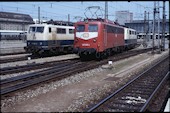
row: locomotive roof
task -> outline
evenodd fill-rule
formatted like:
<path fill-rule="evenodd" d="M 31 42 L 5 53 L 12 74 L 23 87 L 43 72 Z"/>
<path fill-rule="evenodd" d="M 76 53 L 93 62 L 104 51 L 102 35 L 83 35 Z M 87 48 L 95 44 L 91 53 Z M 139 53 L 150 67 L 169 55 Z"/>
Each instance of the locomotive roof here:
<path fill-rule="evenodd" d="M 129 28 L 127 26 L 123 26 L 119 24 L 116 22 L 106 19 L 99 18 L 95 19 L 91 18 L 86 18 L 88 19 L 84 19 L 84 21 L 79 21 L 80 23 L 83 22 L 102 22 L 107 24 L 111 24 L 116 26 L 126 28 L 124 27 Z"/>
<path fill-rule="evenodd" d="M 73 28 L 75 26 L 71 26 L 59 25 L 47 24 L 32 24 L 28 26 L 51 26 L 49 27 L 55 26 L 65 28 Z"/>
<path fill-rule="evenodd" d="M 55 25 L 68 26 L 74 26 L 74 23 L 73 22 L 63 21 L 55 21 L 51 20 L 44 23 Z"/>
<path fill-rule="evenodd" d="M 133 31 L 137 31 L 134 29 L 125 27 L 124 29 L 132 30 Z"/>

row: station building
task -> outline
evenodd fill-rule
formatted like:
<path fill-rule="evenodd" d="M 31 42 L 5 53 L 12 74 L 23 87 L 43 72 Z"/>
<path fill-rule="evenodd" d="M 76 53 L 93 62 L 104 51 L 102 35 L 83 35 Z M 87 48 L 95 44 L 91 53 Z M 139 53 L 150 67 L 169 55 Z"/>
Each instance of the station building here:
<path fill-rule="evenodd" d="M 133 21 L 133 13 L 128 11 L 116 11 L 115 14 L 116 22 L 120 24 L 121 25 L 125 25 L 125 23 L 128 23 Z"/>
<path fill-rule="evenodd" d="M 31 16 L 27 14 L 12 13 L 10 12 L 0 12 L 0 30 L 6 30 L 21 31 L 26 31 L 28 27 L 28 25 L 33 24 L 34 24 L 34 22 Z"/>

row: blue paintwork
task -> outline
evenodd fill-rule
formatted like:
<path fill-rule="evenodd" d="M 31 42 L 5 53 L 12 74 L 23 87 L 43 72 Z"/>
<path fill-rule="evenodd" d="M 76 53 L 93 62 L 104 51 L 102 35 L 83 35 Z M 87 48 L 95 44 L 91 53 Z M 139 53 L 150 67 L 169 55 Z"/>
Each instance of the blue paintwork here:
<path fill-rule="evenodd" d="M 75 40 L 56 40 L 58 41 L 53 40 L 49 41 L 38 40 L 34 41 L 36 40 L 32 41 L 27 41 L 27 46 L 56 46 L 60 47 L 58 46 L 69 45 L 73 45 L 74 41 Z"/>

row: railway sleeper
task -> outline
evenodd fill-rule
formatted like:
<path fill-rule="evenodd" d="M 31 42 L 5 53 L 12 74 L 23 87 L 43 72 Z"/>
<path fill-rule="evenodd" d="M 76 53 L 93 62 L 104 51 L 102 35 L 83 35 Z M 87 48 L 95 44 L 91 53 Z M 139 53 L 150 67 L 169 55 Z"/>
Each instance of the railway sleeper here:
<path fill-rule="evenodd" d="M 122 105 L 126 106 L 124 105 L 133 106 L 134 105 L 138 107 L 140 107 L 144 104 L 139 103 L 135 104 L 133 103 L 129 103 L 124 100 L 120 99 L 118 100 L 114 100 L 113 103 L 110 104 L 118 104 Z"/>
<path fill-rule="evenodd" d="M 116 109 L 114 110 L 118 109 L 119 111 L 119 109 L 125 111 L 132 111 L 133 112 L 141 110 L 140 109 L 140 108 L 133 105 L 130 106 L 126 104 L 127 105 L 117 104 L 111 104 L 106 106 L 108 107 L 107 108 L 112 110 Z"/>
<path fill-rule="evenodd" d="M 144 94 L 142 91 L 138 90 L 128 90 L 130 91 L 125 91 L 125 93 L 131 93 L 140 94 Z M 146 92 L 145 91 L 145 95 L 151 95 L 151 92 Z"/>
<path fill-rule="evenodd" d="M 132 93 L 126 93 L 126 97 L 127 96 L 139 97 L 144 98 L 149 98 L 149 95 L 145 94 L 141 93 L 143 94 L 139 93 L 134 93 L 136 94 Z"/>
<path fill-rule="evenodd" d="M 151 90 L 155 88 L 156 86 L 157 85 L 153 86 L 144 86 L 140 85 L 142 86 L 136 85 L 132 87 L 135 89 L 135 88 L 138 89 L 146 89 Z"/>
<path fill-rule="evenodd" d="M 131 89 L 129 90 L 140 91 L 144 93 L 146 92 L 150 92 L 154 90 L 155 89 L 148 89 L 150 88 L 144 89 L 134 88 L 133 86 L 133 88 L 129 88 Z"/>

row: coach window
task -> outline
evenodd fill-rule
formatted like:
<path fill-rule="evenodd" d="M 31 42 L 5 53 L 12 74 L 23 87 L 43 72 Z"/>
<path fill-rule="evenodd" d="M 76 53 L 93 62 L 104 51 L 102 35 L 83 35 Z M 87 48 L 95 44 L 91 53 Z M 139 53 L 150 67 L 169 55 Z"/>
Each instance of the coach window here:
<path fill-rule="evenodd" d="M 158 39 L 158 35 L 156 35 L 156 39 Z"/>
<path fill-rule="evenodd" d="M 152 38 L 152 34 L 150 38 L 151 40 Z"/>
<path fill-rule="evenodd" d="M 83 25 L 78 25 L 76 28 L 77 32 L 84 32 L 85 30 L 85 26 Z"/>
<path fill-rule="evenodd" d="M 62 34 L 66 34 L 66 29 L 61 28 L 57 28 L 57 33 Z"/>
<path fill-rule="evenodd" d="M 49 33 L 51 33 L 51 27 L 49 27 Z"/>
<path fill-rule="evenodd" d="M 89 25 L 88 27 L 88 31 L 91 32 L 97 32 L 98 30 L 98 26 L 96 25 Z"/>
<path fill-rule="evenodd" d="M 74 29 L 69 29 L 69 34 L 73 34 L 74 33 Z"/>

